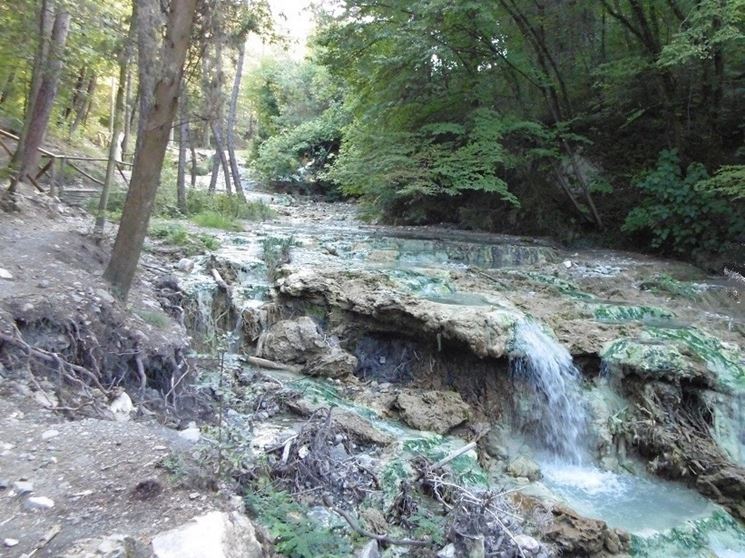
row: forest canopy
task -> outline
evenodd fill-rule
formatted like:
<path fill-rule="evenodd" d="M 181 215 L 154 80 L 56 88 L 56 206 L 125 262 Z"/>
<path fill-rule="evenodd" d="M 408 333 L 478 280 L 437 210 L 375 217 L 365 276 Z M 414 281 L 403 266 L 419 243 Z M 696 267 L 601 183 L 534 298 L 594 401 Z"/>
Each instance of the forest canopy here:
<path fill-rule="evenodd" d="M 334 119 L 319 106 L 314 111 L 315 125 L 293 124 L 279 104 L 259 143 L 256 165 L 266 178 L 281 181 L 290 174 L 278 161 L 298 168 L 312 160 L 324 185 L 364 201 L 371 213 L 393 222 L 423 223 L 450 222 L 472 228 L 553 235 L 564 239 L 597 234 L 607 243 L 644 243 L 651 248 L 690 256 L 690 250 L 730 250 L 743 232 L 745 85 L 745 0 L 530 0 L 467 1 L 454 3 L 443 0 L 377 2 L 348 0 L 323 13 L 304 72 L 322 73 L 334 82 Z M 270 86 L 287 98 L 293 89 L 314 95 L 327 89 L 288 81 L 285 75 Z"/>

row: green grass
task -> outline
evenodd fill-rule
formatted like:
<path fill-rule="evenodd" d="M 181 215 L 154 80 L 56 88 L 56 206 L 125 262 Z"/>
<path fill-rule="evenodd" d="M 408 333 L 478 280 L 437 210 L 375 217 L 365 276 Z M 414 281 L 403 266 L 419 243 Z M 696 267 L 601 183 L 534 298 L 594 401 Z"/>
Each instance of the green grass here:
<path fill-rule="evenodd" d="M 209 234 L 202 233 L 194 234 L 189 232 L 184 225 L 180 223 L 164 222 L 157 222 L 151 225 L 148 233 L 151 239 L 159 240 L 166 244 L 183 247 L 186 255 L 193 255 L 207 251 L 214 251 L 220 247 L 220 241 L 215 237 Z"/>
<path fill-rule="evenodd" d="M 234 217 L 229 216 L 210 210 L 193 215 L 189 218 L 197 225 L 207 228 L 213 228 L 228 231 L 238 231 L 242 229 Z"/>

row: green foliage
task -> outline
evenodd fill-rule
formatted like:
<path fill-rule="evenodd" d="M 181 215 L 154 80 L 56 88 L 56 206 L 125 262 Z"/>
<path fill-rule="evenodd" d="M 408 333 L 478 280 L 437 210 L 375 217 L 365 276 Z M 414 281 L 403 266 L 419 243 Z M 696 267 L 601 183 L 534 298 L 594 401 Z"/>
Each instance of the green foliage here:
<path fill-rule="evenodd" d="M 262 201 L 243 202 L 238 196 L 216 193 L 211 194 L 204 190 L 189 190 L 187 197 L 187 211 L 190 215 L 207 212 L 213 212 L 229 218 L 256 221 L 268 220 L 275 216 L 275 212 Z"/>
<path fill-rule="evenodd" d="M 349 119 L 341 104 L 341 91 L 324 67 L 310 61 L 298 62 L 287 60 L 266 60 L 247 80 L 249 84 L 246 96 L 257 117 L 259 133 L 251 163 L 259 178 L 269 183 L 287 185 L 304 189 L 311 187 L 327 190 L 332 186 L 323 181 L 320 175 L 338 148 L 342 128 Z"/>
<path fill-rule="evenodd" d="M 676 151 L 664 150 L 660 154 L 656 167 L 642 176 L 635 184 L 646 195 L 640 206 L 630 210 L 622 229 L 627 232 L 644 232 L 649 235 L 651 247 L 680 254 L 688 254 L 695 250 L 714 252 L 720 251 L 726 242 L 745 232 L 745 216 L 737 212 L 729 202 L 715 191 L 697 188 L 698 184 L 709 178 L 705 168 L 697 163 L 692 163 L 684 174 Z"/>
<path fill-rule="evenodd" d="M 352 548 L 348 540 L 339 529 L 320 526 L 308 517 L 308 510 L 294 501 L 289 493 L 275 489 L 269 485 L 264 490 L 248 494 L 245 499 L 247 508 L 253 512 L 269 531 L 275 541 L 276 550 L 289 558 L 316 558 L 320 557 L 331 558 L 352 556 Z"/>
<path fill-rule="evenodd" d="M 701 192 L 713 192 L 736 201 L 745 200 L 745 165 L 727 165 L 718 169 L 714 176 L 701 181 L 696 185 L 696 189 Z"/>

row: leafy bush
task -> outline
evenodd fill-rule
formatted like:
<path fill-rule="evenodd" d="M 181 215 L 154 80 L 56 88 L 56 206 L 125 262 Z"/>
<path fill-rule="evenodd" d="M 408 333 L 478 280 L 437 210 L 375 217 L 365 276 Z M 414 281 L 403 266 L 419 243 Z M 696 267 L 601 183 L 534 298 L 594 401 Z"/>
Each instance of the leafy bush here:
<path fill-rule="evenodd" d="M 346 120 L 346 116 L 339 106 L 335 104 L 320 115 L 282 132 L 267 139 L 259 148 L 252 167 L 264 181 L 305 185 L 316 184 L 327 190 L 331 186 L 323 181 L 322 173 L 333 158 L 341 137 L 341 129 Z"/>
<path fill-rule="evenodd" d="M 677 151 L 664 149 L 660 154 L 656 167 L 640 178 L 635 185 L 646 193 L 643 203 L 629 212 L 622 229 L 631 233 L 642 232 L 649 235 L 651 247 L 665 251 L 689 255 L 693 251 L 720 252 L 740 234 L 745 233 L 745 216 L 737 212 L 729 201 L 717 189 L 705 189 L 697 186 L 710 180 L 704 165 L 693 162 L 683 174 Z"/>

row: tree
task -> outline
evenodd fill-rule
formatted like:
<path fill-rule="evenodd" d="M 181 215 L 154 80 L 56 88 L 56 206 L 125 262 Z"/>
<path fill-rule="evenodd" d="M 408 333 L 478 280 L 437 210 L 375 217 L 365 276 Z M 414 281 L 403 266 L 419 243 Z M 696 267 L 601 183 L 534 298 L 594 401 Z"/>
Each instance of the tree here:
<path fill-rule="evenodd" d="M 10 208 L 15 205 L 15 194 L 18 182 L 32 179 L 40 159 L 39 149 L 43 143 L 57 91 L 60 73 L 63 65 L 63 55 L 70 23 L 70 14 L 63 7 L 55 8 L 53 0 L 43 0 L 39 17 L 40 25 L 40 35 L 39 44 L 23 131 L 17 148 L 10 165 L 14 172 L 10 185 L 6 193 L 6 202 Z M 53 16 L 53 22 L 49 31 L 50 20 Z"/>
<path fill-rule="evenodd" d="M 123 209 L 122 218 L 109 263 L 103 276 L 109 281 L 115 294 L 122 300 L 126 300 L 138 263 L 154 202 L 171 127 L 176 110 L 183 70 L 193 26 L 196 0 L 171 0 L 166 19 L 164 38 L 160 42 L 152 33 L 161 28 L 161 18 L 159 4 L 156 0 L 137 0 L 135 5 L 138 40 L 140 87 L 140 121 L 130 186 Z"/>
<path fill-rule="evenodd" d="M 122 46 L 119 58 L 119 74 L 115 96 L 114 109 L 111 115 L 112 125 L 106 173 L 98 207 L 94 229 L 94 234 L 98 236 L 103 235 L 108 200 L 117 164 L 117 155 L 122 153 L 119 139 L 123 126 L 125 107 L 126 84 L 129 71 L 129 63 L 134 26 L 134 22 L 131 18 L 129 33 Z"/>

